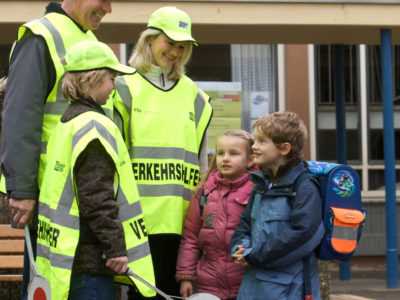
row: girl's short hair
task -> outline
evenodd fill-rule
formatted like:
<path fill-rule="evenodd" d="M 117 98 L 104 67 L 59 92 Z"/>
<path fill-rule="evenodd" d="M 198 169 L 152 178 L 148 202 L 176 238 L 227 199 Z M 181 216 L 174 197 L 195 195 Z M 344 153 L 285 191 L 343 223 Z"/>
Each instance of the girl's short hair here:
<path fill-rule="evenodd" d="M 95 71 L 94 75 L 91 78 L 91 73 L 94 71 L 70 72 L 66 72 L 64 76 L 62 87 L 62 91 L 64 96 L 67 100 L 74 101 L 81 99 L 88 99 L 90 90 L 97 84 L 102 82 L 105 75 L 109 72 L 114 74 L 115 72 L 108 69 L 100 69 Z"/>
<path fill-rule="evenodd" d="M 135 68 L 141 72 L 144 73 L 148 72 L 152 63 L 152 58 L 153 58 L 150 46 L 151 42 L 162 33 L 159 29 L 148 28 L 142 32 L 137 43 L 134 48 L 131 56 L 128 62 L 130 66 Z M 168 73 L 168 78 L 172 80 L 178 80 L 181 76 L 185 74 L 185 65 L 189 60 L 191 56 L 193 46 L 191 42 L 187 42 L 180 60 L 173 65 L 169 74 Z"/>
<path fill-rule="evenodd" d="M 287 156 L 288 160 L 302 158 L 303 154 L 302 152 L 307 138 L 307 130 L 303 122 L 296 113 L 288 111 L 282 111 L 278 112 L 275 112 L 271 114 L 267 114 L 260 117 L 253 125 L 253 130 L 257 129 L 267 137 L 270 138 L 275 145 L 280 148 L 282 144 L 286 142 L 291 145 L 291 150 Z"/>

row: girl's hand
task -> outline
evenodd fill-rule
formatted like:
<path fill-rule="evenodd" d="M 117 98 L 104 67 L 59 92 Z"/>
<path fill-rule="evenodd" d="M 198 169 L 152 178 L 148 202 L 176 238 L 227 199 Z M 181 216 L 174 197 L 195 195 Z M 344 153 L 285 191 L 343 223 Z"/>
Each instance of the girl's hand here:
<path fill-rule="evenodd" d="M 186 280 L 182 280 L 180 284 L 180 295 L 185 298 L 189 297 L 189 296 L 193 295 L 193 286 L 192 281 Z"/>
<path fill-rule="evenodd" d="M 116 257 L 107 259 L 106 264 L 106 266 L 115 272 L 115 273 L 123 275 L 125 274 L 127 269 L 127 265 L 128 261 L 127 256 L 122 256 L 120 257 Z"/>

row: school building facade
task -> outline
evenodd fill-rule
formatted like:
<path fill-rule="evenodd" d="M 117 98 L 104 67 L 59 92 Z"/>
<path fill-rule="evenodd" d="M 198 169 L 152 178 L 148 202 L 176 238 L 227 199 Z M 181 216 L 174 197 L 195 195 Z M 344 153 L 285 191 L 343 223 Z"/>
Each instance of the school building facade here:
<path fill-rule="evenodd" d="M 187 70 L 187 75 L 196 81 L 224 83 L 241 82 L 242 97 L 241 127 L 251 132 L 251 124 L 259 114 L 287 109 L 297 112 L 305 122 L 309 131 L 309 141 L 305 150 L 305 159 L 336 162 L 337 158 L 336 147 L 335 69 L 334 54 L 335 45 L 344 45 L 345 109 L 347 161 L 360 175 L 362 186 L 363 206 L 369 212 L 362 239 L 356 255 L 363 256 L 382 256 L 386 254 L 385 195 L 383 137 L 383 119 L 380 50 L 381 29 L 390 29 L 393 47 L 394 113 L 397 197 L 400 201 L 400 45 L 400 1 L 394 0 L 336 0 L 236 1 L 148 1 L 112 0 L 113 12 L 105 17 L 100 29 L 95 32 L 99 40 L 110 44 L 123 62 L 127 61 L 131 50 L 141 31 L 145 28 L 148 17 L 155 9 L 167 5 L 173 5 L 187 12 L 192 18 L 192 31 L 200 46 L 195 48 Z M 48 1 L 30 0 L 0 0 L 0 76 L 6 76 L 8 69 L 8 56 L 19 26 L 25 22 L 42 16 Z M 396 223 L 400 224 L 400 210 L 398 210 Z"/>

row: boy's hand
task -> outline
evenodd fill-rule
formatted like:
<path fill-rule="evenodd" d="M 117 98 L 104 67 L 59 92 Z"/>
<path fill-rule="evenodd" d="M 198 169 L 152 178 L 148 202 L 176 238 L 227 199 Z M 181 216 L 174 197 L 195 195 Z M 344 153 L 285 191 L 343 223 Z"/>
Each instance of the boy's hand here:
<path fill-rule="evenodd" d="M 126 274 L 127 266 L 128 261 L 127 256 L 122 256 L 120 257 L 116 257 L 107 259 L 106 264 L 107 268 L 108 267 L 116 273 L 122 275 Z"/>
<path fill-rule="evenodd" d="M 193 293 L 193 286 L 192 281 L 186 280 L 182 280 L 180 284 L 180 295 L 185 298 L 186 298 L 192 295 Z"/>
<path fill-rule="evenodd" d="M 236 252 L 233 255 L 232 253 L 232 257 L 235 263 L 242 265 L 244 267 L 248 267 L 249 265 L 246 261 L 242 254 L 245 250 L 245 248 L 241 245 L 239 245 Z"/>

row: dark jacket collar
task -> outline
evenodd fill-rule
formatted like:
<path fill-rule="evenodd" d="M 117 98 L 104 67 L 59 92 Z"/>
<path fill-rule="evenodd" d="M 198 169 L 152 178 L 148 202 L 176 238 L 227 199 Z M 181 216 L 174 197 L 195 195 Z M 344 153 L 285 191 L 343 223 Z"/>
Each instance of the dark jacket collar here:
<path fill-rule="evenodd" d="M 299 160 L 295 160 L 287 164 L 280 167 L 276 175 L 280 175 L 280 172 L 285 174 L 280 177 L 276 176 L 275 178 L 270 177 L 271 172 L 250 172 L 252 176 L 251 177 L 252 182 L 259 188 L 264 191 L 268 190 L 272 182 L 277 187 L 287 187 L 293 185 L 298 176 L 299 176 L 307 170 L 307 162 Z M 270 180 L 272 179 L 277 179 L 278 180 Z"/>
<path fill-rule="evenodd" d="M 93 99 L 89 98 L 90 99 L 82 99 L 75 101 L 73 101 L 63 115 L 61 119 L 62 122 L 67 122 L 72 119 L 81 114 L 88 111 L 95 111 L 104 115 L 105 115 L 105 113 L 101 106 L 98 105 Z"/>
<path fill-rule="evenodd" d="M 45 13 L 47 14 L 50 13 L 58 13 L 66 16 L 72 20 L 83 32 L 86 32 L 82 27 L 69 16 L 61 6 L 61 4 L 56 2 L 51 2 L 47 5 Z"/>

